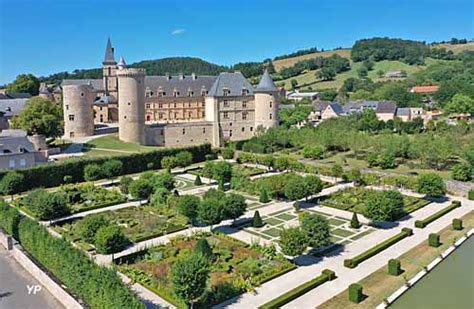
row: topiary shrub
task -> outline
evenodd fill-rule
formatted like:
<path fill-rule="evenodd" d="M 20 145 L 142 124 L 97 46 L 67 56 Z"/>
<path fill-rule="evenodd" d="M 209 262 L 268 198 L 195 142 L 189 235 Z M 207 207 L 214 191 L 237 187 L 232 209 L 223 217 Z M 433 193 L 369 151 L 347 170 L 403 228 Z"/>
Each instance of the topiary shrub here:
<path fill-rule="evenodd" d="M 399 260 L 397 259 L 390 259 L 388 263 L 388 273 L 393 276 L 397 276 L 401 274 L 402 272 L 401 268 L 401 264 Z"/>
<path fill-rule="evenodd" d="M 194 181 L 194 185 L 198 186 L 202 185 L 202 181 L 200 176 L 198 175 L 197 175 Z"/>
<path fill-rule="evenodd" d="M 434 247 L 438 247 L 442 244 L 440 242 L 440 238 L 439 234 L 433 233 L 432 232 L 429 236 L 428 240 L 429 246 Z"/>
<path fill-rule="evenodd" d="M 348 268 L 354 268 L 358 265 L 352 260 L 354 259 L 345 259 L 344 262 L 344 266 Z"/>
<path fill-rule="evenodd" d="M 200 254 L 207 258 L 207 259 L 211 259 L 213 255 L 212 249 L 209 244 L 205 237 L 201 238 L 197 241 L 197 242 L 194 249 L 196 253 Z"/>
<path fill-rule="evenodd" d="M 363 289 L 361 285 L 356 283 L 350 285 L 348 290 L 349 292 L 349 300 L 355 303 L 360 303 L 363 299 L 364 297 L 363 293 Z"/>
<path fill-rule="evenodd" d="M 470 200 L 474 200 L 474 189 L 471 189 L 468 193 L 468 199 Z"/>
<path fill-rule="evenodd" d="M 258 210 L 254 212 L 254 215 L 252 221 L 252 227 L 256 228 L 260 228 L 260 227 L 264 226 L 264 224 L 261 218 Z"/>
<path fill-rule="evenodd" d="M 358 229 L 362 226 L 361 225 L 359 221 L 356 213 L 354 211 L 350 224 L 351 228 Z"/>
<path fill-rule="evenodd" d="M 416 220 L 415 223 L 415 227 L 420 228 L 424 228 L 426 226 L 424 222 L 420 220 Z"/>
<path fill-rule="evenodd" d="M 321 273 L 327 277 L 329 281 L 334 280 L 336 277 L 336 273 L 332 270 L 328 269 L 324 269 Z"/>
<path fill-rule="evenodd" d="M 262 188 L 260 191 L 259 201 L 262 203 L 268 203 L 270 200 L 268 196 L 267 188 L 263 187 Z"/>
<path fill-rule="evenodd" d="M 458 207 L 462 206 L 461 205 L 461 202 L 456 200 L 454 200 L 453 202 L 452 200 L 452 205 Z"/>
<path fill-rule="evenodd" d="M 405 227 L 400 230 L 408 236 L 412 236 L 413 234 L 413 230 L 409 228 Z"/>
<path fill-rule="evenodd" d="M 293 203 L 293 207 L 295 211 L 295 212 L 299 212 L 301 209 L 301 203 L 298 201 Z"/>
<path fill-rule="evenodd" d="M 463 228 L 462 221 L 463 220 L 459 219 L 456 218 L 452 220 L 452 226 L 454 230 L 462 230 Z"/>

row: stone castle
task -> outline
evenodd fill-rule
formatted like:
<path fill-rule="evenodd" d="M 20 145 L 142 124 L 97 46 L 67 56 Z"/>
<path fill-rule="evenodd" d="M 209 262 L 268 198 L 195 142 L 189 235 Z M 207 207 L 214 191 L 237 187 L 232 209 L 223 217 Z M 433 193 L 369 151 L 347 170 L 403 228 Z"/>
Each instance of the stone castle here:
<path fill-rule="evenodd" d="M 103 66 L 103 79 L 64 80 L 62 84 L 63 94 L 65 133 L 66 138 L 90 136 L 94 134 L 94 125 L 105 123 L 118 123 L 120 141 L 157 146 L 178 146 L 210 143 L 217 148 L 227 141 L 235 141 L 249 139 L 259 130 L 278 126 L 278 117 L 279 99 L 278 90 L 269 74 L 266 70 L 258 85 L 254 88 L 240 72 L 221 73 L 217 76 L 179 75 L 147 76 L 144 69 L 128 68 L 123 58 L 116 62 L 110 38 L 107 43 Z"/>

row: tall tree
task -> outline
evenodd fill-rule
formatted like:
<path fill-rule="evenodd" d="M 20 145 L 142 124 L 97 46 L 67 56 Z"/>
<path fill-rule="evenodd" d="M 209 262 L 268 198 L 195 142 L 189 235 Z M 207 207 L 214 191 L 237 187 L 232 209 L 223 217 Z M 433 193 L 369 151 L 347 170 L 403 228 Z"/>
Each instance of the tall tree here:
<path fill-rule="evenodd" d="M 39 91 L 40 82 L 39 81 L 34 75 L 30 74 L 21 74 L 16 77 L 16 79 L 12 83 L 7 85 L 6 90 L 9 93 L 28 93 L 32 95 L 33 96 L 38 95 Z"/>

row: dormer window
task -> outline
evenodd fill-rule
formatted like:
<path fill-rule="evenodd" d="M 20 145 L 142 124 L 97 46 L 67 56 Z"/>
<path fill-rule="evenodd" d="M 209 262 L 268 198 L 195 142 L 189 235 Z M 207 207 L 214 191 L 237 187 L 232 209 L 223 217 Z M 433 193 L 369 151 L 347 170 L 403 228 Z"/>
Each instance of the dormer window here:
<path fill-rule="evenodd" d="M 174 98 L 175 97 L 178 97 L 180 95 L 179 91 L 175 90 L 173 93 Z"/>
<path fill-rule="evenodd" d="M 194 96 L 194 92 L 190 90 L 188 90 L 188 95 L 189 97 L 193 97 Z"/>
<path fill-rule="evenodd" d="M 223 96 L 229 96 L 230 94 L 230 90 L 226 88 L 224 88 L 223 91 Z"/>
<path fill-rule="evenodd" d="M 242 96 L 244 96 L 248 95 L 248 89 L 244 88 L 242 90 Z"/>

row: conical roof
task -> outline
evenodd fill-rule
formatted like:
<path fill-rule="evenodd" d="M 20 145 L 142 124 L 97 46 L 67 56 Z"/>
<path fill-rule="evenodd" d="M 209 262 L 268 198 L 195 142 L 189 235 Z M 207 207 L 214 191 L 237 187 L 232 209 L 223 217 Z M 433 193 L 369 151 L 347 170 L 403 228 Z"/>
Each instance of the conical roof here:
<path fill-rule="evenodd" d="M 273 81 L 267 69 L 266 69 L 258 85 L 255 89 L 255 92 L 274 92 L 278 91 L 278 90 Z"/>
<path fill-rule="evenodd" d="M 121 57 L 119 61 L 118 66 L 120 68 L 124 68 L 126 67 L 126 63 L 123 57 Z"/>
<path fill-rule="evenodd" d="M 104 59 L 103 64 L 116 64 L 115 58 L 114 57 L 114 50 L 109 36 L 107 43 Z"/>

